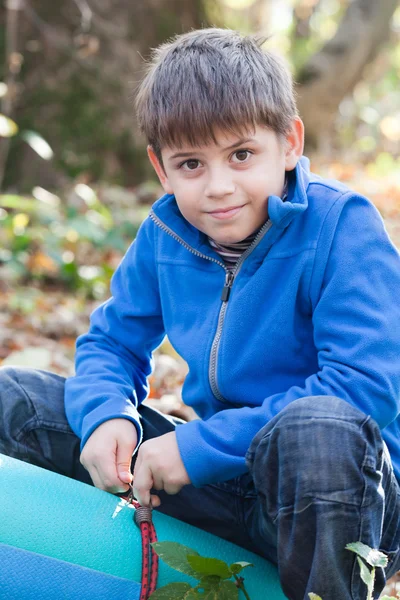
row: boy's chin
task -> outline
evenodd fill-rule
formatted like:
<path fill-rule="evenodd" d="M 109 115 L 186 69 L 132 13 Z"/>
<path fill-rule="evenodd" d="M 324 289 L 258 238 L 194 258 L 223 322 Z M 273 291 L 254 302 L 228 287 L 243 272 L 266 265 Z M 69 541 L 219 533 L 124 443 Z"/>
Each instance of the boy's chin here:
<path fill-rule="evenodd" d="M 233 236 L 232 236 L 213 238 L 216 243 L 223 245 L 230 245 L 235 244 L 241 242 L 248 237 L 247 235 L 243 237 Z"/>

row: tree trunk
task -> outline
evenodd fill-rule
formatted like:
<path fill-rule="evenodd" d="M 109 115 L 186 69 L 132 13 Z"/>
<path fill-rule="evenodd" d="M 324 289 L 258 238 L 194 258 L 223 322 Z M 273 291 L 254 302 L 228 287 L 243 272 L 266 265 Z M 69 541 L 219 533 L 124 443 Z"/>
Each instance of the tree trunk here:
<path fill-rule="evenodd" d="M 43 135 L 55 152 L 56 162 L 44 164 L 21 140 L 14 140 L 14 151 L 8 163 L 8 185 L 18 182 L 18 189 L 28 190 L 34 185 L 42 185 L 36 178 L 47 170 L 50 176 L 43 183 L 54 182 L 55 186 L 61 181 L 57 174 L 57 168 L 73 178 L 80 174 L 88 180 L 106 179 L 125 185 L 140 183 L 149 172 L 141 138 L 135 121 L 133 102 L 136 87 L 143 74 L 144 60 L 152 49 L 171 36 L 206 24 L 202 0 L 141 0 L 135 3 L 128 0 L 71 0 L 60 4 L 51 0 L 25 0 L 21 46 L 25 59 L 24 75 L 15 118 L 22 129 L 32 129 Z"/>
<path fill-rule="evenodd" d="M 388 40 L 390 28 L 390 20 L 398 4 L 398 0 L 352 0 L 341 22 L 335 35 L 320 51 L 313 55 L 297 77 L 298 85 L 298 103 L 300 114 L 305 124 L 307 146 L 311 148 L 320 147 L 331 132 L 339 106 L 344 97 L 352 91 L 357 82 L 361 79 L 364 68 L 374 59 L 381 44 Z"/>

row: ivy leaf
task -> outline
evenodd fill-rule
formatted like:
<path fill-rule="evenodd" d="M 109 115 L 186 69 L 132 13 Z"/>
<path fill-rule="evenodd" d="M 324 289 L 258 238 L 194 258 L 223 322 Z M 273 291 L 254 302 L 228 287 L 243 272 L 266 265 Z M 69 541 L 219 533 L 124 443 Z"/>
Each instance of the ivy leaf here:
<path fill-rule="evenodd" d="M 243 561 L 240 561 L 233 563 L 230 565 L 230 569 L 232 574 L 237 574 L 241 572 L 241 570 L 249 566 L 253 567 L 255 566 L 251 563 Z"/>
<path fill-rule="evenodd" d="M 384 568 L 387 566 L 388 560 L 387 556 L 383 553 L 378 550 L 370 548 L 369 546 L 364 544 L 361 542 L 357 542 L 353 543 L 348 543 L 345 548 L 355 553 L 366 561 L 370 566 L 375 567 L 380 567 Z"/>
<path fill-rule="evenodd" d="M 322 600 L 322 598 L 318 595 L 313 593 L 309 593 L 308 595 L 310 600 Z"/>
<path fill-rule="evenodd" d="M 223 561 L 218 559 L 205 557 L 197 555 L 188 555 L 187 559 L 190 565 L 196 572 L 208 575 L 216 575 L 222 579 L 228 579 L 233 575 L 227 564 Z"/>
<path fill-rule="evenodd" d="M 239 590 L 233 581 L 229 580 L 226 580 L 221 582 L 219 587 L 218 596 L 217 595 L 218 600 L 238 600 L 239 594 Z"/>
<path fill-rule="evenodd" d="M 174 569 L 197 579 L 201 579 L 201 574 L 195 571 L 190 565 L 187 558 L 188 555 L 199 555 L 196 551 L 179 543 L 166 541 L 162 542 L 153 542 L 151 545 L 159 557 L 167 564 Z"/>
<path fill-rule="evenodd" d="M 193 589 L 189 590 L 185 596 L 185 600 L 199 600 L 197 599 L 203 600 L 204 598 L 204 596 L 202 592 L 201 592 L 196 588 L 191 588 Z"/>
<path fill-rule="evenodd" d="M 225 580 L 226 581 L 221 581 L 219 577 L 219 582 L 210 589 L 209 589 L 203 593 L 199 593 L 198 597 L 202 600 L 238 600 L 239 591 L 234 582 Z"/>
<path fill-rule="evenodd" d="M 153 600 L 187 600 L 188 597 L 187 594 L 192 588 L 188 583 L 181 582 L 177 582 L 168 584 L 156 590 L 151 594 L 150 598 Z"/>
<path fill-rule="evenodd" d="M 363 561 L 359 556 L 357 556 L 357 560 L 359 564 L 360 568 L 360 575 L 362 580 L 366 585 L 369 589 L 373 584 L 373 577 L 371 573 Z"/>
<path fill-rule="evenodd" d="M 199 582 L 197 588 L 205 590 L 203 591 L 208 591 L 216 587 L 220 584 L 221 580 L 220 576 L 214 575 L 206 575 L 201 578 Z"/>

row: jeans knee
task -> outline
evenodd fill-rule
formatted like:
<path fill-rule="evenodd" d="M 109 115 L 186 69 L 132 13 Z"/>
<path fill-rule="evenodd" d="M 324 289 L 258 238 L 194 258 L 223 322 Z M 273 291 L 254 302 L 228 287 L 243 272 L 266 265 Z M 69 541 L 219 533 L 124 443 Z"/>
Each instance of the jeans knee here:
<path fill-rule="evenodd" d="M 371 418 L 341 399 L 327 396 L 315 396 L 296 400 L 288 406 L 257 434 L 251 443 L 247 457 L 249 467 L 255 481 L 256 487 L 262 486 L 264 481 L 278 480 L 280 498 L 286 497 L 285 503 L 292 504 L 295 496 L 314 497 L 324 500 L 342 501 L 360 503 L 363 492 L 363 469 L 378 470 L 383 446 L 378 426 Z"/>
<path fill-rule="evenodd" d="M 0 366 L 0 404 L 8 401 L 8 400 L 14 393 L 13 391 L 17 386 L 16 368 L 11 366 Z"/>
<path fill-rule="evenodd" d="M 23 382 L 35 376 L 36 370 L 32 368 L 6 365 L 4 366 L 0 366 L 0 395 L 6 395 L 12 389 L 20 386 L 22 381 Z"/>
<path fill-rule="evenodd" d="M 0 380 L 1 382 L 13 379 L 14 375 L 15 367 L 12 367 L 7 365 L 5 366 L 0 366 Z"/>
<path fill-rule="evenodd" d="M 295 400 L 286 406 L 277 417 L 281 420 L 318 418 L 337 419 L 338 421 L 347 420 L 357 423 L 363 423 L 367 416 L 357 408 L 353 406 L 348 402 L 335 396 L 309 396 Z"/>

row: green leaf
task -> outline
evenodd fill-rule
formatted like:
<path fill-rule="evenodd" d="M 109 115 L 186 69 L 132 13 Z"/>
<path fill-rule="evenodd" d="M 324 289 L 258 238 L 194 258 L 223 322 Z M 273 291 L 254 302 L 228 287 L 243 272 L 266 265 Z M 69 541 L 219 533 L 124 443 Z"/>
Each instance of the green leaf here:
<path fill-rule="evenodd" d="M 223 579 L 229 579 L 232 575 L 228 565 L 223 561 L 218 559 L 205 557 L 197 555 L 188 555 L 187 559 L 191 567 L 196 571 L 203 574 L 210 575 L 216 575 Z"/>
<path fill-rule="evenodd" d="M 322 598 L 318 595 L 313 593 L 309 593 L 308 595 L 310 600 L 322 600 Z"/>
<path fill-rule="evenodd" d="M 238 600 L 239 594 L 239 590 L 233 581 L 228 581 L 226 580 L 221 582 L 219 587 L 218 596 L 217 595 L 218 600 Z"/>
<path fill-rule="evenodd" d="M 95 244 L 101 244 L 105 238 L 105 232 L 103 228 L 99 225 L 92 222 L 85 217 L 87 216 L 79 216 L 74 218 L 69 219 L 67 224 L 69 229 L 76 231 L 80 238 L 85 238 Z"/>
<path fill-rule="evenodd" d="M 359 556 L 357 556 L 357 560 L 359 564 L 360 568 L 360 575 L 362 580 L 366 585 L 369 589 L 373 584 L 373 577 L 371 573 L 368 568 L 363 561 Z"/>
<path fill-rule="evenodd" d="M 380 567 L 385 568 L 387 565 L 388 559 L 386 555 L 378 550 L 370 548 L 369 546 L 364 544 L 361 542 L 357 542 L 353 543 L 348 543 L 345 548 L 355 553 L 359 556 L 363 558 L 370 566 L 375 567 Z"/>
<path fill-rule="evenodd" d="M 238 600 L 239 591 L 234 582 L 232 581 L 221 581 L 219 578 L 219 582 L 203 593 L 199 593 L 198 597 L 202 600 Z"/>
<path fill-rule="evenodd" d="M 21 133 L 21 137 L 42 159 L 47 160 L 52 159 L 54 154 L 52 149 L 48 143 L 37 133 L 33 131 L 25 131 Z"/>
<path fill-rule="evenodd" d="M 0 197 L 0 207 L 14 209 L 25 211 L 32 211 L 36 210 L 38 204 L 36 200 L 29 198 L 12 194 L 2 194 Z"/>
<path fill-rule="evenodd" d="M 241 570 L 247 567 L 253 567 L 255 566 L 251 563 L 243 561 L 240 561 L 233 563 L 230 565 L 230 569 L 233 574 L 237 574 L 241 572 Z"/>
<path fill-rule="evenodd" d="M 195 571 L 190 565 L 187 558 L 188 555 L 199 555 L 196 551 L 176 542 L 171 542 L 165 541 L 163 542 L 153 542 L 151 545 L 159 557 L 167 564 L 174 569 L 197 579 L 201 579 L 201 574 Z"/>
<path fill-rule="evenodd" d="M 207 591 L 219 586 L 221 579 L 219 576 L 215 575 L 208 575 L 201 577 L 201 578 L 197 587 L 206 591 Z"/>
<path fill-rule="evenodd" d="M 11 137 L 15 135 L 18 131 L 18 127 L 16 123 L 14 121 L 2 114 L 0 114 L 0 137 Z"/>
<path fill-rule="evenodd" d="M 180 582 L 168 584 L 156 590 L 151 594 L 150 598 L 153 600 L 186 600 L 187 596 L 187 592 L 192 589 L 188 583 Z"/>
<path fill-rule="evenodd" d="M 392 596 L 388 597 L 390 596 L 385 595 L 385 596 L 380 597 L 380 600 L 398 600 L 398 596 L 397 598 Z"/>

